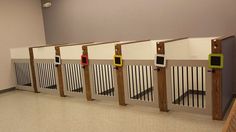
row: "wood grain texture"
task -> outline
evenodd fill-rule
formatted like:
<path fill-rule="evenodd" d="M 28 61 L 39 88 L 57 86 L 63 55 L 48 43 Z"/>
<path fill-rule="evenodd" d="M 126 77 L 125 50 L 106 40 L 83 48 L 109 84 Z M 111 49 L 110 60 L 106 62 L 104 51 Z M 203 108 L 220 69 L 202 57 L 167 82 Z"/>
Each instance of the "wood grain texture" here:
<path fill-rule="evenodd" d="M 223 119 L 222 104 L 222 70 L 220 69 L 213 69 L 212 76 L 212 116 L 213 120 L 221 120 Z M 217 39 L 213 39 L 215 40 L 212 40 L 212 53 L 222 53 L 222 49 L 221 40 Z"/>
<path fill-rule="evenodd" d="M 85 89 L 86 95 L 87 102 L 88 101 L 92 101 L 93 100 L 92 97 L 91 89 L 90 80 L 90 72 L 89 65 L 85 66 L 83 66 L 84 70 L 84 74 L 85 84 L 86 91 Z M 83 46 L 82 48 L 83 52 L 83 55 L 88 55 L 88 50 L 87 46 Z"/>
<path fill-rule="evenodd" d="M 30 63 L 31 72 L 32 80 L 32 85 L 35 93 L 39 93 L 37 87 L 36 75 L 35 70 L 34 61 L 34 57 L 33 48 L 29 48 Z"/>
<path fill-rule="evenodd" d="M 160 111 L 168 112 L 166 111 L 168 111 L 167 100 L 167 95 L 166 80 L 166 68 L 164 67 L 157 67 L 158 69 L 157 75 L 158 91 L 158 95 L 159 105 Z M 158 45 L 158 42 L 156 46 L 157 48 L 157 54 L 165 54 L 165 44 L 164 42 L 160 42 Z"/>
<path fill-rule="evenodd" d="M 119 105 L 125 106 L 126 105 L 125 101 L 125 97 L 124 84 L 123 68 L 124 67 L 116 67 L 116 73 L 117 83 L 118 95 Z M 121 45 L 119 44 L 115 46 L 115 54 L 118 55 L 122 55 L 122 52 Z"/>
<path fill-rule="evenodd" d="M 236 132 L 236 103 L 234 100 L 234 103 L 231 109 L 230 114 L 229 114 L 224 126 L 222 132 Z"/>
<path fill-rule="evenodd" d="M 56 64 L 56 68 L 58 77 L 58 84 L 59 92 L 61 97 L 65 97 L 64 90 L 63 79 L 62 68 L 62 64 L 58 64 L 57 66 Z M 56 55 L 60 56 L 61 55 L 60 52 L 60 48 L 59 47 L 55 47 L 55 51 Z"/>

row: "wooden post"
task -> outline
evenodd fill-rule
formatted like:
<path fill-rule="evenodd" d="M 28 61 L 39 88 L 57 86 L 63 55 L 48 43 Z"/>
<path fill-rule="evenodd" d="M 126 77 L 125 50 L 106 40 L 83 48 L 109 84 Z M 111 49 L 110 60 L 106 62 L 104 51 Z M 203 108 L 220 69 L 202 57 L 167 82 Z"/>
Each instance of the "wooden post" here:
<path fill-rule="evenodd" d="M 223 119 L 222 106 L 222 70 L 220 69 L 213 69 L 212 72 L 212 114 L 213 120 L 221 120 Z M 215 39 L 217 40 L 212 40 L 212 53 L 222 53 L 222 49 L 221 40 Z"/>
<path fill-rule="evenodd" d="M 65 97 L 64 90 L 63 79 L 62 70 L 62 66 L 63 65 L 60 64 L 56 65 L 57 74 L 58 76 L 57 75 L 58 79 L 59 91 L 61 97 Z M 60 56 L 60 47 L 56 46 L 55 49 L 56 55 Z"/>
<path fill-rule="evenodd" d="M 90 76 L 89 65 L 85 66 L 83 66 L 84 70 L 84 77 L 85 81 L 86 93 L 86 97 L 87 101 L 92 101 L 93 99 L 92 98 L 91 89 L 90 80 Z M 87 55 L 88 57 L 88 51 L 87 46 L 83 46 L 82 48 L 83 52 L 83 55 Z"/>
<path fill-rule="evenodd" d="M 157 74 L 158 90 L 158 95 L 159 105 L 160 111 L 167 112 L 168 112 L 167 99 L 167 95 L 166 80 L 166 68 L 164 67 L 157 67 L 158 69 Z M 157 54 L 165 54 L 165 43 L 163 42 L 159 42 L 161 43 L 157 43 Z"/>
<path fill-rule="evenodd" d="M 29 48 L 30 63 L 31 72 L 32 78 L 32 85 L 35 93 L 39 93 L 37 88 L 37 84 L 35 71 L 34 60 L 33 48 Z"/>
<path fill-rule="evenodd" d="M 126 105 L 125 100 L 124 86 L 123 71 L 123 66 L 121 67 L 116 67 L 117 84 L 118 93 L 119 105 L 125 106 Z M 119 44 L 115 46 L 115 54 L 118 55 L 122 55 L 121 44 L 120 46 Z"/>

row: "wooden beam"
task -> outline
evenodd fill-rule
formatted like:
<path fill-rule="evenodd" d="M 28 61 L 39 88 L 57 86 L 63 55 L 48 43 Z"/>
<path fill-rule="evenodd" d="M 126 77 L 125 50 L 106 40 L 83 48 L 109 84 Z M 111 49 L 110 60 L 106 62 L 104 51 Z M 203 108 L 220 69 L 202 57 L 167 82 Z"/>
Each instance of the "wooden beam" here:
<path fill-rule="evenodd" d="M 34 57 L 33 48 L 29 48 L 30 63 L 31 72 L 32 80 L 32 85 L 35 93 L 39 93 L 37 88 L 37 84 L 35 70 L 34 61 Z"/>
<path fill-rule="evenodd" d="M 123 67 L 116 67 L 116 73 L 117 83 L 118 95 L 119 105 L 125 106 L 126 105 L 125 100 L 124 84 L 123 73 Z M 115 46 L 115 54 L 118 55 L 122 55 L 122 52 L 121 45 L 119 44 Z"/>
<path fill-rule="evenodd" d="M 212 72 L 212 116 L 213 120 L 221 120 L 223 119 L 222 106 L 222 70 L 220 69 L 213 69 Z M 217 39 L 213 39 L 215 40 L 212 40 L 212 46 L 211 44 L 212 49 L 212 53 L 222 53 L 222 49 L 221 40 Z"/>
<path fill-rule="evenodd" d="M 86 93 L 86 97 L 87 101 L 92 101 L 93 100 L 92 97 L 91 89 L 90 80 L 90 74 L 89 65 L 85 66 L 83 66 L 84 70 L 84 75 L 85 83 Z M 88 50 L 87 46 L 82 46 L 83 54 L 83 55 L 87 55 L 88 57 Z"/>
<path fill-rule="evenodd" d="M 168 111 L 167 100 L 167 95 L 166 80 L 166 68 L 164 67 L 157 67 L 158 69 L 157 74 L 158 90 L 158 95 L 159 105 L 160 111 L 166 112 Z M 159 42 L 161 43 L 157 43 L 156 48 L 157 46 L 157 54 L 165 54 L 165 43 L 163 42 Z"/>
<path fill-rule="evenodd" d="M 58 77 L 58 82 L 59 92 L 61 97 L 65 97 L 64 90 L 63 79 L 62 68 L 62 64 L 58 64 L 57 66 L 56 64 L 56 68 Z M 56 55 L 60 56 L 61 54 L 60 53 L 60 49 L 57 45 L 55 48 Z"/>

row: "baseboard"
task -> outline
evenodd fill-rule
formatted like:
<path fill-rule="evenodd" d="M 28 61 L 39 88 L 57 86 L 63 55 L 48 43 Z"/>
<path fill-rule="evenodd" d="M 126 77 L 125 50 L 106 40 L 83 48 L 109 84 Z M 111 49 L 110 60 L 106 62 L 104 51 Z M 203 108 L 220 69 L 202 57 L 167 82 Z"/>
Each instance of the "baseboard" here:
<path fill-rule="evenodd" d="M 1 90 L 0 89 L 0 94 L 12 91 L 16 90 L 16 88 L 14 87 L 10 87 L 12 88 L 8 88 Z"/>

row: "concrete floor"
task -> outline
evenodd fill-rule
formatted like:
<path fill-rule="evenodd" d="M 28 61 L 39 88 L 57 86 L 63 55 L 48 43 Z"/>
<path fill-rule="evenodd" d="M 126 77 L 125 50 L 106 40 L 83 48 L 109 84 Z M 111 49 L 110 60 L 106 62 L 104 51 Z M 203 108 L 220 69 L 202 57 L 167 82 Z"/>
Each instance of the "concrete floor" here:
<path fill-rule="evenodd" d="M 12 91 L 4 94 L 0 94 L 0 132 L 220 132 L 223 127 L 224 121 L 213 121 L 210 116 L 188 113 L 182 113 L 173 111 L 166 113 L 161 112 L 156 108 L 137 106 L 133 106 L 129 105 L 125 107 L 118 106 L 117 103 L 111 102 L 106 102 L 98 101 L 88 102 L 81 98 L 69 98 L 71 97 L 61 98 L 56 96 L 43 94 L 42 93 L 38 94 L 22 91 Z"/>

